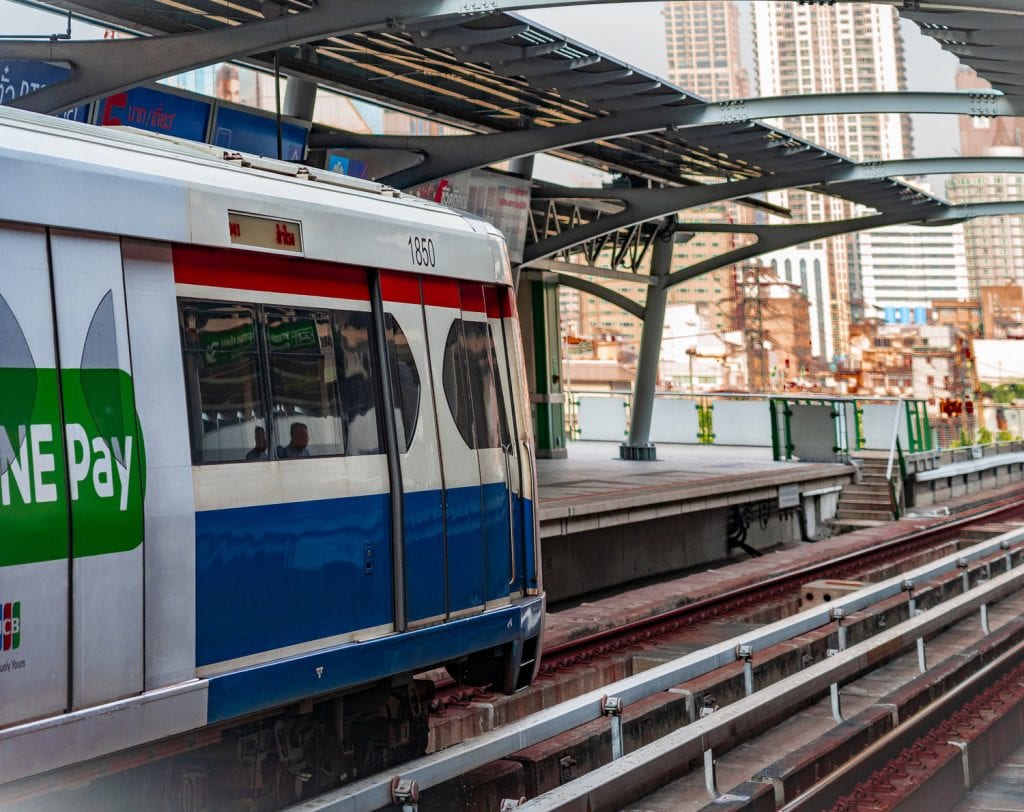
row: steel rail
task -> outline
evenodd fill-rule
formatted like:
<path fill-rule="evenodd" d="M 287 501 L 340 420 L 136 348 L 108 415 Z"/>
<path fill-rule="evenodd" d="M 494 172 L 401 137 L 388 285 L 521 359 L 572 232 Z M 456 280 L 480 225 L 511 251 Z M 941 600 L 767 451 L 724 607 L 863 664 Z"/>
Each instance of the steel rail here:
<path fill-rule="evenodd" d="M 377 774 L 289 808 L 293 812 L 360 812 L 387 806 L 393 802 L 392 787 L 395 781 L 416 782 L 421 791 L 601 717 L 605 697 L 615 696 L 626 706 L 735 662 L 740 645 L 755 653 L 833 622 L 833 613 L 840 609 L 847 615 L 905 591 L 906 582 L 923 582 L 964 567 L 964 562 L 969 563 L 1005 550 L 1005 545 L 1024 541 L 1023 527 L 922 566 L 833 601 L 825 606 L 808 609 L 792 617 L 713 645 L 532 715 L 468 741 L 402 765 L 399 775 Z M 1024 567 L 1008 574 L 1024 580 Z M 947 602 L 941 605 L 952 609 L 957 603 Z M 1004 583 L 999 579 L 993 579 L 992 585 Z M 808 670 L 789 679 L 799 679 Z M 587 777 L 571 782 L 574 786 Z"/>
<path fill-rule="evenodd" d="M 945 537 L 973 524 L 1024 508 L 1018 497 L 1009 497 L 997 506 L 961 517 L 934 527 L 927 528 L 900 535 L 867 549 L 842 555 L 766 579 L 754 584 L 736 588 L 711 597 L 703 598 L 667 611 L 545 648 L 542 657 L 546 659 L 594 645 L 660 624 L 713 609 L 765 591 L 803 583 L 848 564 L 854 564 L 872 555 L 898 549 L 910 543 L 924 541 L 933 536 Z"/>
<path fill-rule="evenodd" d="M 810 812 L 830 808 L 836 799 L 848 793 L 858 784 L 866 780 L 884 764 L 891 762 L 904 750 L 988 689 L 1002 676 L 1020 665 L 1024 652 L 1024 641 L 1014 646 L 929 705 L 873 743 L 839 769 L 824 777 L 812 787 L 785 804 L 779 812 Z"/>
<path fill-rule="evenodd" d="M 681 763 L 699 758 L 704 753 L 726 745 L 738 734 L 755 734 L 763 720 L 777 712 L 779 704 L 796 703 L 812 695 L 825 694 L 831 685 L 848 681 L 872 665 L 888 658 L 895 651 L 910 648 L 917 639 L 932 636 L 948 626 L 950 617 L 962 620 L 983 605 L 999 600 L 1024 589 L 1024 568 L 1017 567 L 965 593 L 951 599 L 753 694 L 673 732 L 569 783 L 543 794 L 518 808 L 532 812 L 572 810 L 586 811 L 613 808 L 632 798 L 637 786 L 648 786 L 660 776 L 668 774 Z"/>

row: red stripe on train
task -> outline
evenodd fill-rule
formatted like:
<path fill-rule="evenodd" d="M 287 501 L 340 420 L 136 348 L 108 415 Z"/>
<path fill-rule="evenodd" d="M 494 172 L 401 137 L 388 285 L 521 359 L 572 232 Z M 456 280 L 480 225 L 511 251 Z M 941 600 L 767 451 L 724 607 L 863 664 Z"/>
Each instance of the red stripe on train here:
<path fill-rule="evenodd" d="M 253 290 L 365 301 L 369 299 L 367 272 L 364 268 L 344 264 L 242 251 L 176 245 L 171 249 L 176 283 L 243 290 Z M 418 304 L 422 301 L 425 305 L 485 313 L 492 318 L 511 315 L 511 293 L 506 289 L 469 282 L 390 271 L 380 271 L 382 299 L 387 302 Z"/>
<path fill-rule="evenodd" d="M 174 246 L 172 250 L 175 282 L 185 284 L 284 293 L 368 301 L 369 295 L 365 269 L 347 265 L 242 251 L 227 251 L 191 246 Z"/>

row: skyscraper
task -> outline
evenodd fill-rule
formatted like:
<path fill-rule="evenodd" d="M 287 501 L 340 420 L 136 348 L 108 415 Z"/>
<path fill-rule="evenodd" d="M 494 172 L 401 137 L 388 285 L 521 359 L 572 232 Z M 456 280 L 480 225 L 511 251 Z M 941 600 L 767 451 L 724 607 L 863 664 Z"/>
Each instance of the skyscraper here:
<path fill-rule="evenodd" d="M 906 88 L 903 48 L 895 10 L 888 6 L 851 4 L 820 6 L 761 2 L 753 4 L 758 93 L 762 96 L 788 96 L 801 94 L 902 90 Z M 909 117 L 902 114 L 863 114 L 784 118 L 777 123 L 793 133 L 859 161 L 900 159 L 912 153 Z M 861 298 L 857 261 L 857 236 L 837 237 L 819 244 L 827 250 L 834 338 L 839 355 L 847 352 L 851 305 Z M 845 219 L 859 213 L 849 202 L 804 192 L 781 192 L 775 198 L 792 209 L 795 218 L 810 221 Z"/>
<path fill-rule="evenodd" d="M 964 226 L 969 283 L 972 297 L 979 297 L 983 286 L 1024 285 L 1024 215 L 1004 215 L 967 220 Z M 1024 156 L 1024 118 L 975 118 L 960 116 L 961 154 L 965 156 L 1001 155 L 1008 156 Z M 1024 200 L 1024 177 L 999 172 L 953 175 L 947 182 L 947 193 L 951 202 L 963 204 L 990 201 Z M 956 84 L 960 90 L 990 88 L 989 84 L 970 69 L 962 67 L 957 71 Z"/>
<path fill-rule="evenodd" d="M 738 5 L 726 0 L 705 0 L 701 2 L 667 2 L 664 9 L 666 53 L 668 58 L 668 78 L 675 84 L 710 101 L 749 96 L 749 81 L 742 64 Z"/>
<path fill-rule="evenodd" d="M 748 97 L 750 93 L 749 77 L 742 64 L 739 10 L 737 4 L 724 0 L 704 0 L 700 2 L 669 2 L 664 5 L 665 39 L 669 67 L 668 77 L 675 85 L 710 101 Z M 671 303 L 695 303 L 700 315 L 707 318 L 710 329 L 719 333 L 733 329 L 736 315 L 737 291 L 735 266 L 728 266 L 705 274 L 676 287 L 670 293 Z M 677 270 L 734 249 L 749 241 L 745 236 L 731 233 L 701 232 L 688 242 L 677 242 L 673 268 Z M 729 203 L 679 213 L 680 219 L 704 222 L 753 223 L 753 213 L 750 208 Z"/>

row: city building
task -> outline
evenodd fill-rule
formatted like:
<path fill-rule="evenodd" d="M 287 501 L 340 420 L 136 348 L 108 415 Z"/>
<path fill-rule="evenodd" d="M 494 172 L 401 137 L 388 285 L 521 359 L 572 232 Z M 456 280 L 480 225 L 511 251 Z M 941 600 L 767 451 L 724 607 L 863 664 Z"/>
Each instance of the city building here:
<path fill-rule="evenodd" d="M 985 339 L 1024 339 L 1024 289 L 1019 285 L 1006 285 L 1004 286 L 984 286 L 980 289 L 982 334 Z"/>
<path fill-rule="evenodd" d="M 664 5 L 665 42 L 668 65 L 668 78 L 675 84 L 710 101 L 749 97 L 751 88 L 748 75 L 743 65 L 739 6 L 725 0 L 705 0 L 701 2 L 669 2 Z M 708 317 L 710 329 L 723 333 L 735 328 L 736 266 L 728 266 L 702 275 L 675 287 L 670 291 L 669 300 L 673 304 L 694 303 L 700 315 Z M 746 244 L 751 239 L 748 235 L 724 232 L 699 232 L 687 241 L 677 240 L 672 269 L 678 270 L 725 253 Z M 754 212 L 749 207 L 724 203 L 687 211 L 680 215 L 682 219 L 710 223 L 754 223 Z"/>
<path fill-rule="evenodd" d="M 966 300 L 933 300 L 930 305 L 930 321 L 935 324 L 952 326 L 966 336 L 975 336 L 979 334 L 982 322 L 980 301 L 976 299 Z"/>
<path fill-rule="evenodd" d="M 827 363 L 834 357 L 833 323 L 830 312 L 831 294 L 827 269 L 828 255 L 824 249 L 805 246 L 797 246 L 764 255 L 758 259 L 771 268 L 777 278 L 782 281 L 797 283 L 808 302 L 811 355 Z"/>
<path fill-rule="evenodd" d="M 934 299 L 967 300 L 970 296 L 963 227 L 959 224 L 940 228 L 904 224 L 891 226 L 861 233 L 856 240 L 862 299 L 865 313 L 871 316 L 881 316 L 888 321 L 894 321 L 888 315 L 904 308 L 926 310 Z"/>
<path fill-rule="evenodd" d="M 965 244 L 971 295 L 977 299 L 983 286 L 1024 285 L 1024 215 L 1004 215 L 971 219 L 964 224 Z M 1024 117 L 978 117 L 960 116 L 959 123 L 961 154 L 965 156 L 1024 156 Z M 950 176 L 947 182 L 947 195 L 951 202 L 959 204 L 1024 199 L 1024 179 L 1020 175 L 1000 173 L 975 173 Z M 956 74 L 956 85 L 959 90 L 990 89 L 990 84 L 971 69 L 961 66 Z"/>
<path fill-rule="evenodd" d="M 903 48 L 896 12 L 889 6 L 858 4 L 819 5 L 787 3 L 753 3 L 757 87 L 760 96 L 791 96 L 800 94 L 906 90 Z M 909 118 L 904 114 L 859 114 L 782 118 L 777 125 L 858 161 L 898 159 L 913 154 Z M 860 316 L 861 288 L 857 265 L 857 237 L 849 235 L 814 244 L 827 252 L 831 315 L 837 362 L 847 353 L 851 309 Z M 805 192 L 793 191 L 772 194 L 772 200 L 790 208 L 797 219 L 816 221 L 848 218 L 858 213 L 852 205 L 837 199 Z"/>

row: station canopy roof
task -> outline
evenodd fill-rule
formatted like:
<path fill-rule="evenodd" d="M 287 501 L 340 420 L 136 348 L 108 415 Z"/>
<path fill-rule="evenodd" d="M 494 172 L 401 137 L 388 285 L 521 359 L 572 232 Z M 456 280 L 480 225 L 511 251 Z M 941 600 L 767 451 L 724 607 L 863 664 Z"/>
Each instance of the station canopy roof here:
<path fill-rule="evenodd" d="M 704 100 L 664 80 L 512 13 L 490 13 L 428 22 L 414 26 L 326 38 L 313 43 L 316 58 L 305 62 L 297 46 L 281 51 L 281 68 L 334 89 L 480 133 L 575 123 L 615 113 L 702 104 Z M 852 163 L 847 158 L 765 123 L 739 119 L 735 123 L 673 129 L 602 140 L 559 150 L 560 156 L 655 185 L 677 186 L 748 178 L 777 173 L 806 172 L 811 190 L 818 170 Z M 146 34 L 170 34 L 259 21 L 271 4 L 250 0 L 56 0 L 50 4 L 104 24 Z M 946 202 L 901 182 L 881 178 L 832 186 L 826 192 L 886 213 L 921 211 L 922 217 L 944 206 Z M 265 69 L 273 62 L 270 53 L 247 58 L 246 62 Z M 300 12 L 307 7 L 294 0 L 285 0 L 284 12 Z M 746 204 L 761 205 L 757 200 L 742 199 Z"/>

